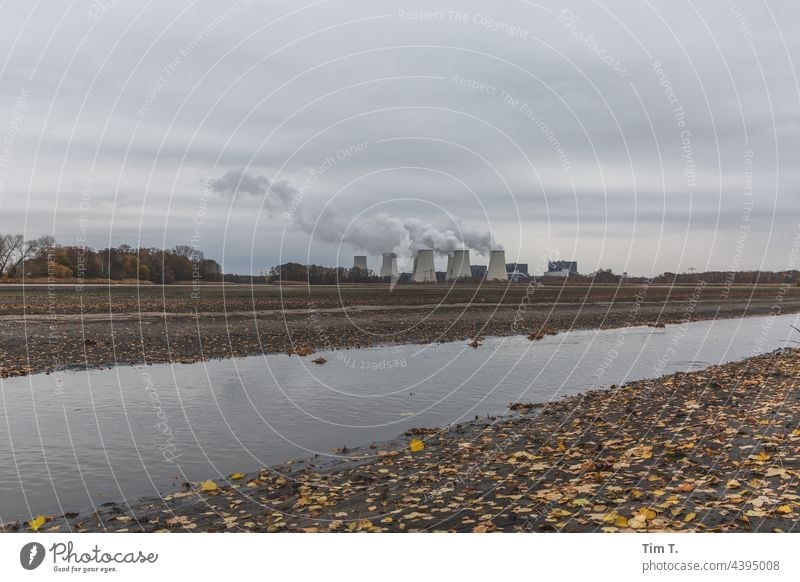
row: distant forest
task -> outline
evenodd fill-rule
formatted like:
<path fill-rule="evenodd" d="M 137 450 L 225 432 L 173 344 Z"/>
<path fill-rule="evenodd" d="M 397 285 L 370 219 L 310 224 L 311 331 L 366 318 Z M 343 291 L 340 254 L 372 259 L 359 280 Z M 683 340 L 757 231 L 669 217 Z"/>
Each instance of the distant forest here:
<path fill-rule="evenodd" d="M 268 280 L 272 281 L 293 282 L 307 282 L 311 284 L 362 283 L 383 281 L 383 278 L 374 275 L 372 271 L 355 268 L 331 267 L 316 265 L 309 265 L 290 262 L 270 268 Z"/>
<path fill-rule="evenodd" d="M 134 248 L 124 245 L 104 249 L 97 251 L 89 247 L 57 245 L 54 237 L 46 236 L 26 241 L 22 235 L 0 235 L 0 279 L 11 280 L 51 278 L 55 279 L 104 280 L 120 281 L 133 280 L 163 284 L 197 280 L 213 282 L 223 281 L 220 265 L 215 260 L 206 258 L 190 246 L 183 245 L 167 250 L 151 248 Z"/>
<path fill-rule="evenodd" d="M 664 273 L 649 279 L 645 277 L 625 277 L 614 273 L 609 269 L 602 269 L 589 275 L 573 275 L 568 277 L 540 276 L 535 277 L 536 282 L 549 285 L 605 283 L 618 283 L 623 282 L 632 284 L 648 282 L 660 284 L 689 284 L 703 282 L 710 285 L 755 284 L 800 284 L 800 272 L 795 270 L 775 272 L 765 271 L 742 271 L 736 272 L 714 271 L 679 274 L 671 273 Z M 317 265 L 307 265 L 289 262 L 272 268 L 269 273 L 268 281 L 306 282 L 313 284 L 334 284 L 338 282 L 380 282 L 385 279 L 375 275 L 373 271 L 339 267 L 329 267 Z M 401 274 L 398 283 L 409 283 L 410 279 L 407 274 Z M 436 273 L 440 282 L 444 282 L 444 273 Z M 475 282 L 481 280 L 475 277 Z"/>
<path fill-rule="evenodd" d="M 129 280 L 165 284 L 197 281 L 243 283 L 306 282 L 313 284 L 359 283 L 381 282 L 385 280 L 370 270 L 302 264 L 290 262 L 270 268 L 267 276 L 223 274 L 219 264 L 188 245 L 180 245 L 171 249 L 135 248 L 125 245 L 98 250 L 83 246 L 70 246 L 58 245 L 53 237 L 45 236 L 26 241 L 22 235 L 0 235 L 0 281 L 17 281 L 25 279 L 98 280 L 124 281 Z M 796 270 L 774 272 L 770 271 L 740 271 L 736 272 L 716 271 L 675 274 L 667 272 L 648 280 L 653 283 L 670 284 L 689 284 L 701 282 L 714 285 L 749 284 L 800 284 L 800 273 Z M 559 277 L 536 277 L 537 281 L 546 284 L 618 283 L 622 281 L 633 284 L 648 281 L 645 277 L 623 277 L 606 268 L 590 275 L 571 276 L 566 280 Z M 407 275 L 401 275 L 399 283 L 409 282 Z"/>

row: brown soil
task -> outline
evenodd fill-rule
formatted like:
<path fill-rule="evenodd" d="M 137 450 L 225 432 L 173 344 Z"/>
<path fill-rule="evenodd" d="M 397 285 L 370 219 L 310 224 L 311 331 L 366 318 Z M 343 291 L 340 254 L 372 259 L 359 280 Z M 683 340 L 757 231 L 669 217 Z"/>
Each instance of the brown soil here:
<path fill-rule="evenodd" d="M 471 340 L 484 336 L 536 335 L 575 328 L 604 328 L 631 325 L 668 325 L 681 321 L 800 311 L 800 289 L 772 286 L 734 287 L 727 296 L 720 287 L 576 287 L 532 289 L 526 286 L 490 287 L 461 286 L 453 289 L 409 286 L 396 288 L 392 293 L 376 286 L 311 288 L 277 289 L 273 287 L 202 288 L 199 298 L 192 298 L 192 288 L 180 287 L 99 287 L 77 292 L 74 287 L 60 288 L 51 293 L 45 288 L 0 287 L 0 376 L 14 376 L 67 369 L 146 363 L 188 362 L 280 352 L 310 355 L 314 352 L 387 343 L 420 343 Z"/>

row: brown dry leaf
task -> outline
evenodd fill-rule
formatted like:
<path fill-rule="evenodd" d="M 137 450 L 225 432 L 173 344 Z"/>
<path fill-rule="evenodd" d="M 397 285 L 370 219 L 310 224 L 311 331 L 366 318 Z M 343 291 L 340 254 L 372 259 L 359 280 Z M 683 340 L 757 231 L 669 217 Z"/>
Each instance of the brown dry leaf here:
<path fill-rule="evenodd" d="M 778 476 L 785 480 L 789 480 L 791 477 L 787 470 L 781 467 L 774 467 L 769 469 L 768 469 L 765 475 L 767 478 L 771 477 Z"/>
<path fill-rule="evenodd" d="M 657 517 L 657 513 L 653 510 L 650 508 L 644 508 L 637 514 L 643 517 L 647 520 L 652 520 L 656 518 Z"/>

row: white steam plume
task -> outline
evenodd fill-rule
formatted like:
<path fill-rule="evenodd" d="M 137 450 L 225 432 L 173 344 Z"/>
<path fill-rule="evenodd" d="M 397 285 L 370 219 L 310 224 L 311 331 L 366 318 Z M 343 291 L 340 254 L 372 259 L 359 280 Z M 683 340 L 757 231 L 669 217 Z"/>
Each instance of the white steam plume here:
<path fill-rule="evenodd" d="M 333 208 L 326 209 L 323 219 L 316 221 L 304 215 L 300 207 L 304 197 L 286 180 L 274 182 L 263 176 L 255 176 L 243 170 L 229 170 L 221 178 L 210 180 L 210 186 L 217 194 L 230 197 L 246 195 L 264 198 L 264 204 L 271 218 L 280 212 L 289 218 L 299 230 L 322 241 L 337 244 L 342 242 L 376 256 L 391 250 L 403 251 L 407 247 L 414 255 L 419 249 L 428 248 L 443 254 L 458 250 L 472 250 L 482 255 L 488 255 L 491 250 L 499 250 L 503 247 L 496 243 L 489 231 L 479 231 L 462 225 L 458 219 L 450 220 L 451 228 L 443 227 L 415 218 L 402 219 L 383 212 L 368 216 L 362 216 L 351 222 L 342 218 Z M 457 228 L 453 229 L 452 224 L 454 220 Z"/>

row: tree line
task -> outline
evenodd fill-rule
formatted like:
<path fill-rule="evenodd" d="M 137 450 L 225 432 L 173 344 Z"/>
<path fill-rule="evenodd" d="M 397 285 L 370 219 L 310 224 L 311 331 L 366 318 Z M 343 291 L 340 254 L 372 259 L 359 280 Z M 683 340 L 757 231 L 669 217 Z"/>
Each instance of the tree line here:
<path fill-rule="evenodd" d="M 153 248 L 134 248 L 127 245 L 111 247 L 97 251 L 90 247 L 58 245 L 52 236 L 44 236 L 26 241 L 22 235 L 0 235 L 0 280 L 47 279 L 110 280 L 114 281 L 131 280 L 164 284 L 186 281 L 204 281 L 215 282 L 222 281 L 221 267 L 215 260 L 206 258 L 203 253 L 188 245 L 180 245 L 168 250 Z"/>
<path fill-rule="evenodd" d="M 316 265 L 307 265 L 291 262 L 272 267 L 269 272 L 269 282 L 306 282 L 310 284 L 330 285 L 340 283 L 357 283 L 380 282 L 384 279 L 374 275 L 373 271 L 355 268 L 331 267 Z"/>
<path fill-rule="evenodd" d="M 783 284 L 787 283 L 794 284 L 800 280 L 797 270 L 781 271 L 713 271 L 686 273 L 664 273 L 652 279 L 654 283 L 679 283 L 684 284 L 697 283 L 702 281 L 708 284 L 743 284 L 747 285 L 758 284 Z"/>

